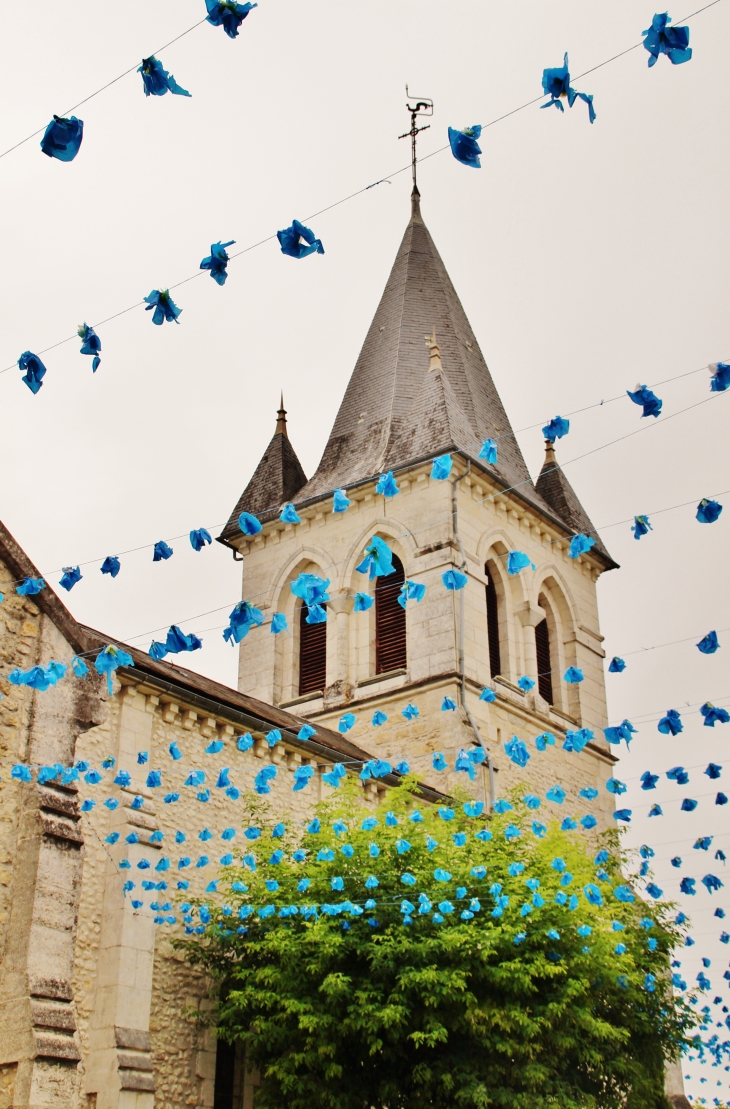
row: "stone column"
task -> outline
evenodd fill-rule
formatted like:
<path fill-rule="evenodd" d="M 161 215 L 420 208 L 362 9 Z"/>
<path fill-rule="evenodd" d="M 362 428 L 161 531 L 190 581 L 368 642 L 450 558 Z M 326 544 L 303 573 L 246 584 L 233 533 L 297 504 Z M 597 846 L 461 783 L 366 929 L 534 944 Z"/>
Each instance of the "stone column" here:
<path fill-rule="evenodd" d="M 354 599 L 344 591 L 337 594 L 331 594 L 328 604 L 328 625 L 327 670 L 328 684 L 324 692 L 324 701 L 325 709 L 348 703 L 351 697 L 352 687 L 350 680 L 349 653 L 349 616 L 353 609 Z"/>
<path fill-rule="evenodd" d="M 118 749 L 118 765 L 132 773 L 132 784 L 123 791 L 124 803 L 115 812 L 114 830 L 119 831 L 120 841 L 110 849 L 114 860 L 107 865 L 98 965 L 84 1086 L 86 1094 L 96 1094 L 96 1109 L 153 1109 L 155 1085 L 150 1040 L 150 1016 L 156 927 L 149 907 L 150 894 L 140 892 L 140 882 L 164 877 L 153 870 L 160 856 L 160 846 L 149 841 L 158 824 L 145 782 L 146 765 L 137 765 L 137 751 L 151 751 L 156 698 L 146 698 L 129 685 L 119 695 L 121 701 Z M 136 794 L 146 797 L 142 809 L 130 808 Z M 136 889 L 124 896 L 123 883 L 127 879 L 136 882 Z M 134 830 L 140 842 L 127 846 L 124 837 Z M 143 858 L 148 860 L 151 868 L 140 871 L 136 865 Z M 136 911 L 131 902 L 138 897 L 146 906 Z M 120 871 L 117 866 L 122 859 L 128 860 L 131 868 Z M 176 706 L 165 705 L 163 710 L 169 712 Z M 159 898 L 169 897 L 168 891 L 162 891 Z"/>
<path fill-rule="evenodd" d="M 668 1100 L 673 1109 L 691 1109 L 691 1104 L 685 1094 L 683 1080 L 681 1065 L 681 1061 L 667 1063 L 665 1067 L 665 1092 Z"/>
<path fill-rule="evenodd" d="M 536 626 L 546 617 L 545 610 L 527 600 L 517 611 L 517 615 L 522 625 L 525 668 L 525 674 L 537 682 L 538 671 L 537 666 L 535 631 Z"/>

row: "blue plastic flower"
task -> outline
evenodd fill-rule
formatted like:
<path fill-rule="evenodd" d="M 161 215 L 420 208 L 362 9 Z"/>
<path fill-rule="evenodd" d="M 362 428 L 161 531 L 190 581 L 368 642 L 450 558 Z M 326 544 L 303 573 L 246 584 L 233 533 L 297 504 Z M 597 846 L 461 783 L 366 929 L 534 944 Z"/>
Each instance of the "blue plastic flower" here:
<path fill-rule="evenodd" d="M 200 264 L 200 269 L 209 271 L 210 275 L 216 282 L 219 286 L 223 286 L 227 278 L 227 263 L 230 260 L 226 250 L 227 247 L 234 244 L 236 240 L 231 240 L 225 243 L 218 241 L 210 246 L 211 253 L 202 260 Z"/>
<path fill-rule="evenodd" d="M 457 591 L 462 589 L 466 586 L 468 579 L 466 575 L 456 570 L 448 570 L 442 574 L 442 581 L 446 589 L 452 591 Z"/>
<path fill-rule="evenodd" d="M 722 723 L 726 723 L 730 722 L 730 716 L 726 709 L 715 707 L 709 701 L 700 707 L 700 712 L 704 719 L 704 725 L 714 727 L 716 722 Z"/>
<path fill-rule="evenodd" d="M 481 692 L 478 699 L 487 703 L 493 703 L 496 699 L 496 694 L 494 690 L 486 686 Z"/>
<path fill-rule="evenodd" d="M 608 673 L 620 673 L 626 668 L 626 664 L 624 660 L 617 656 L 614 656 L 611 661 L 608 668 Z"/>
<path fill-rule="evenodd" d="M 144 300 L 147 305 L 146 312 L 154 309 L 152 319 L 153 324 L 160 326 L 165 322 L 172 322 L 179 323 L 178 317 L 183 309 L 178 308 L 170 297 L 169 290 L 153 290 Z"/>
<path fill-rule="evenodd" d="M 46 367 L 38 356 L 29 351 L 23 352 L 18 360 L 18 366 L 21 371 L 25 371 L 22 379 L 34 395 L 38 393 L 43 384 L 42 379 L 46 373 Z"/>
<path fill-rule="evenodd" d="M 238 519 L 239 527 L 243 534 L 251 536 L 259 533 L 262 529 L 262 525 L 255 515 L 247 512 L 242 512 Z"/>
<path fill-rule="evenodd" d="M 639 515 L 634 517 L 634 522 L 631 529 L 636 540 L 647 534 L 649 530 L 653 530 L 648 517 L 644 515 Z"/>
<path fill-rule="evenodd" d="M 711 376 L 711 392 L 722 392 L 730 388 L 730 364 L 719 363 L 709 365 Z"/>
<path fill-rule="evenodd" d="M 279 634 L 287 630 L 288 624 L 286 616 L 281 613 L 274 613 L 271 622 L 271 634 Z"/>
<path fill-rule="evenodd" d="M 401 713 L 406 720 L 410 721 L 416 718 L 420 715 L 419 710 L 415 705 L 409 703 Z"/>
<path fill-rule="evenodd" d="M 506 568 L 509 575 L 515 575 L 529 566 L 534 572 L 535 564 L 531 561 L 527 555 L 519 551 L 510 551 L 507 558 Z"/>
<path fill-rule="evenodd" d="M 100 364 L 100 359 L 99 354 L 101 350 L 101 343 L 99 338 L 93 328 L 84 323 L 77 328 L 77 333 L 82 341 L 82 345 L 80 349 L 80 354 L 92 356 L 92 372 L 95 372 Z"/>
<path fill-rule="evenodd" d="M 376 494 L 382 495 L 388 499 L 398 494 L 399 488 L 397 484 L 392 471 L 380 475 L 375 490 Z"/>
<path fill-rule="evenodd" d="M 524 692 L 528 692 L 536 685 L 535 681 L 527 676 L 522 675 L 518 680 L 517 684 L 520 689 Z"/>
<path fill-rule="evenodd" d="M 234 0 L 206 0 L 207 16 L 207 21 L 214 26 L 222 26 L 229 37 L 233 38 L 237 37 L 240 25 L 250 12 L 258 4 L 254 2 L 239 3 Z"/>
<path fill-rule="evenodd" d="M 540 108 L 544 108 L 554 105 L 563 113 L 564 109 L 560 98 L 566 98 L 571 108 L 578 97 L 588 105 L 590 123 L 594 122 L 596 115 L 593 105 L 593 95 L 578 92 L 570 86 L 570 78 L 568 56 L 567 51 L 564 56 L 564 63 L 562 67 L 554 68 L 548 68 L 543 71 L 542 84 L 544 92 L 552 98 Z"/>
<path fill-rule="evenodd" d="M 462 164 L 474 168 L 481 168 L 480 157 L 482 151 L 478 144 L 482 129 L 481 125 L 471 125 L 460 130 L 450 127 L 448 129 L 448 137 L 453 157 Z"/>
<path fill-rule="evenodd" d="M 664 717 L 658 722 L 658 729 L 661 733 L 675 736 L 683 731 L 683 725 L 681 721 L 680 713 L 676 710 L 670 709 Z"/>
<path fill-rule="evenodd" d="M 543 436 L 552 443 L 568 434 L 570 427 L 570 421 L 559 416 L 555 416 L 542 430 Z"/>
<path fill-rule="evenodd" d="M 696 645 L 700 652 L 704 654 L 712 654 L 716 652 L 720 645 L 717 638 L 717 634 L 714 630 L 711 631 Z"/>
<path fill-rule="evenodd" d="M 142 75 L 145 95 L 162 96 L 169 92 L 176 95 L 190 96 L 191 94 L 180 86 L 172 75 L 165 70 L 160 61 L 153 56 L 144 59 L 137 71 Z"/>
<path fill-rule="evenodd" d="M 174 554 L 173 550 L 163 539 L 154 543 L 153 556 L 153 561 L 156 562 L 169 559 Z"/>
<path fill-rule="evenodd" d="M 334 491 L 333 500 L 333 513 L 341 513 L 346 511 L 349 507 L 352 501 L 347 497 L 344 489 L 338 489 Z"/>
<path fill-rule="evenodd" d="M 547 749 L 547 746 L 552 746 L 556 744 L 555 736 L 548 732 L 544 732 L 535 737 L 535 745 L 537 750 L 543 752 Z"/>
<path fill-rule="evenodd" d="M 299 259 L 304 258 L 314 253 L 325 254 L 321 240 L 317 239 L 312 231 L 295 219 L 289 227 L 276 233 L 283 254 Z"/>
<path fill-rule="evenodd" d="M 564 680 L 570 684 L 576 684 L 582 682 L 584 679 L 584 675 L 582 670 L 576 667 L 571 666 L 566 671 L 564 675 Z"/>
<path fill-rule="evenodd" d="M 627 394 L 634 403 L 642 407 L 642 417 L 649 416 L 658 417 L 661 411 L 663 402 L 645 385 L 637 385 L 633 392 L 627 390 Z"/>
<path fill-rule="evenodd" d="M 595 544 L 595 538 L 581 534 L 577 534 L 572 539 L 568 551 L 569 557 L 576 559 L 582 554 L 588 552 Z"/>
<path fill-rule="evenodd" d="M 412 581 L 406 580 L 401 587 L 397 600 L 403 609 L 406 609 L 408 599 L 420 602 L 423 598 L 426 591 L 425 584 Z"/>
<path fill-rule="evenodd" d="M 82 579 L 80 569 L 77 565 L 76 567 L 63 567 L 63 574 L 59 582 L 60 586 L 69 592 L 76 583 Z"/>
<path fill-rule="evenodd" d="M 546 800 L 559 804 L 563 804 L 566 796 L 565 790 L 559 786 L 553 786 L 546 793 Z"/>
<path fill-rule="evenodd" d="M 120 570 L 120 559 L 116 556 L 107 556 L 103 562 L 100 570 L 102 574 L 107 574 L 114 578 L 117 576 Z"/>
<path fill-rule="evenodd" d="M 353 611 L 358 612 L 366 611 L 370 609 L 374 603 L 374 597 L 368 594 L 359 592 L 355 594 L 354 600 Z"/>
<path fill-rule="evenodd" d="M 264 620 L 263 613 L 249 602 L 243 601 L 237 604 L 229 615 L 229 626 L 223 631 L 224 640 L 238 643 L 245 637 L 253 626 L 261 626 Z"/>
<path fill-rule="evenodd" d="M 483 441 L 478 457 L 484 460 L 491 465 L 497 465 L 498 459 L 498 453 L 497 444 L 494 439 L 489 438 Z"/>
<path fill-rule="evenodd" d="M 282 509 L 279 519 L 283 522 L 289 524 L 297 524 L 301 523 L 301 519 L 297 513 L 293 504 L 287 502 Z"/>
<path fill-rule="evenodd" d="M 512 738 L 505 743 L 504 748 L 505 752 L 512 762 L 523 768 L 529 760 L 530 756 L 526 746 L 517 736 L 512 736 Z"/>
<path fill-rule="evenodd" d="M 697 507 L 696 518 L 700 523 L 712 523 L 716 522 L 723 510 L 723 506 L 716 501 L 704 498 Z"/>
<path fill-rule="evenodd" d="M 43 153 L 48 156 L 64 162 L 71 162 L 77 155 L 83 139 L 83 121 L 73 116 L 66 118 L 58 116 L 54 114 L 53 119 L 46 129 L 40 144 Z"/>
<path fill-rule="evenodd" d="M 369 581 L 380 576 L 386 576 L 394 572 L 392 552 L 385 542 L 379 536 L 372 536 L 369 545 L 364 549 L 365 558 L 356 568 L 357 572 L 369 574 Z"/>
<path fill-rule="evenodd" d="M 94 663 L 96 671 L 100 674 L 106 674 L 109 695 L 113 693 L 112 680 L 112 673 L 120 667 L 134 666 L 132 656 L 121 648 L 113 645 L 107 645 L 98 654 Z"/>
<path fill-rule="evenodd" d="M 689 27 L 669 27 L 670 18 L 667 12 L 653 15 L 651 27 L 641 32 L 644 37 L 644 48 L 649 52 L 648 67 L 655 66 L 660 54 L 666 54 L 673 65 L 681 64 L 691 59 L 693 50 L 689 46 L 690 31 Z"/>
<path fill-rule="evenodd" d="M 659 775 L 652 774 L 650 771 L 644 771 L 640 778 L 642 790 L 651 790 L 656 788 L 656 784 L 659 779 Z"/>
<path fill-rule="evenodd" d="M 448 480 L 452 469 L 452 458 L 450 454 L 446 454 L 432 460 L 431 478 L 441 481 Z"/>

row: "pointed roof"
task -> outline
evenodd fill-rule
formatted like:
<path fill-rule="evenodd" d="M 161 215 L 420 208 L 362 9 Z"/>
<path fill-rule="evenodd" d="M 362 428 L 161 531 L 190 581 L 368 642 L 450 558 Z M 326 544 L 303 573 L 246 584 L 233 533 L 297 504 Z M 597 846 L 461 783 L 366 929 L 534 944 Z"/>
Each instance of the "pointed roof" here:
<path fill-rule="evenodd" d="M 519 486 L 520 495 L 544 511 L 546 507 L 537 494 L 475 336 L 447 272 L 421 216 L 419 191 L 413 190 L 411 217 L 386 286 L 358 359 L 318 469 L 297 497 L 298 502 L 318 495 L 451 448 L 461 450 L 476 460 L 484 438 L 499 438 L 499 463 L 495 468 L 481 463 L 507 486 Z M 430 355 L 425 336 L 435 335 L 443 360 L 440 386 L 433 385 L 429 373 Z"/>
<path fill-rule="evenodd" d="M 550 440 L 545 440 L 546 451 L 545 460 L 536 484 L 537 492 L 562 521 L 572 530 L 595 538 L 596 542 L 591 552 L 599 554 L 606 563 L 608 569 L 619 568 L 612 559 L 582 506 L 575 492 L 557 462 L 554 445 Z"/>
<path fill-rule="evenodd" d="M 277 417 L 276 430 L 254 473 L 234 509 L 220 537 L 224 540 L 239 536 L 238 517 L 244 510 L 260 517 L 273 510 L 278 511 L 285 502 L 290 501 L 308 480 L 288 437 L 286 414 L 282 395 Z"/>

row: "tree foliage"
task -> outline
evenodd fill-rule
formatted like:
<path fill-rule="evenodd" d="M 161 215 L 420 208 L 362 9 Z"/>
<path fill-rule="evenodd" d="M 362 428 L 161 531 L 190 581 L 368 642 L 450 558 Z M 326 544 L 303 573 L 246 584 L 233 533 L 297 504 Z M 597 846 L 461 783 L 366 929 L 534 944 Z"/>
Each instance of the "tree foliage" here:
<path fill-rule="evenodd" d="M 270 838 L 274 822 L 252 798 L 248 814 L 262 830 L 253 865 L 226 868 L 224 904 L 199 906 L 200 921 L 183 944 L 190 959 L 212 974 L 218 989 L 217 1035 L 243 1044 L 248 1065 L 261 1073 L 256 1109 L 386 1109 L 527 1107 L 664 1109 L 664 1061 L 676 1057 L 696 1019 L 687 1003 L 673 997 L 668 968 L 671 950 L 682 938 L 670 906 L 616 898 L 617 886 L 630 898 L 618 833 L 604 833 L 597 867 L 596 846 L 554 824 L 532 826 L 536 814 L 513 798 L 514 810 L 486 820 L 467 815 L 475 809 L 459 804 L 453 810 L 420 809 L 411 782 L 387 793 L 378 809 L 364 809 L 356 788 L 346 784 L 318 808 L 319 832 L 289 827 L 282 838 Z"/>

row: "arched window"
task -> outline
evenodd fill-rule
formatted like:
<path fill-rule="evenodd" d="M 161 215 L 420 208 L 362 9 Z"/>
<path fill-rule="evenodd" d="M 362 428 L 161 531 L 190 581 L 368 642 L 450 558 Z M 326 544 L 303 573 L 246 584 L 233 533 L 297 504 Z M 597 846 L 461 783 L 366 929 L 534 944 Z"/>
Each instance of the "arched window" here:
<path fill-rule="evenodd" d="M 318 691 L 323 691 L 326 683 L 326 636 L 327 622 L 307 624 L 308 609 L 303 604 L 300 611 L 299 646 L 299 696 Z"/>
<path fill-rule="evenodd" d="M 547 620 L 543 619 L 535 628 L 536 652 L 537 659 L 538 687 L 540 695 L 549 704 L 553 705 L 552 669 L 549 630 Z"/>
<path fill-rule="evenodd" d="M 499 605 L 497 592 L 492 572 L 488 564 L 484 567 L 487 581 L 486 588 L 487 622 L 490 663 L 490 672 L 492 679 L 501 673 L 500 637 L 499 618 Z"/>
<path fill-rule="evenodd" d="M 395 554 L 393 560 L 394 571 L 389 575 L 377 578 L 375 594 L 376 646 L 376 675 L 405 667 L 407 663 L 406 624 L 406 614 L 404 609 L 398 602 L 400 588 L 405 580 L 404 568 Z"/>

